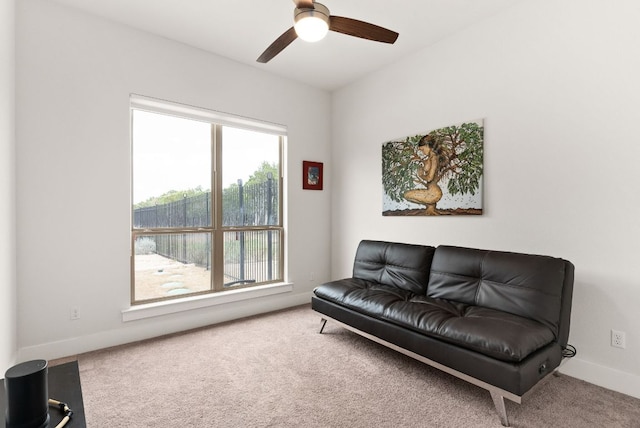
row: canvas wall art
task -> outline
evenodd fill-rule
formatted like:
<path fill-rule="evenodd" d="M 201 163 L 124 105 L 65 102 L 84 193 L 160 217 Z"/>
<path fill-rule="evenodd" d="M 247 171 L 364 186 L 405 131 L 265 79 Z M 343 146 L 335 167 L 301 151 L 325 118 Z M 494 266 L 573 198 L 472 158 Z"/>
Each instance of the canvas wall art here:
<path fill-rule="evenodd" d="M 484 129 L 483 120 L 475 120 L 432 130 L 421 134 L 383 143 L 382 154 L 383 214 L 389 216 L 482 215 L 482 194 Z"/>

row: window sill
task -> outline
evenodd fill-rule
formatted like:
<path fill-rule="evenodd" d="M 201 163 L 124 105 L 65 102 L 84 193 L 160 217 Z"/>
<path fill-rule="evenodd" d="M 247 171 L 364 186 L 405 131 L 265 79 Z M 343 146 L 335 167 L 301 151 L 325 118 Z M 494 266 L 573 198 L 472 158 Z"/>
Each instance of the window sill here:
<path fill-rule="evenodd" d="M 202 308 L 272 295 L 290 292 L 293 290 L 293 284 L 287 283 L 280 283 L 241 289 L 224 291 L 211 294 L 188 297 L 181 299 L 159 302 L 133 306 L 122 311 L 122 321 L 126 322 Z"/>

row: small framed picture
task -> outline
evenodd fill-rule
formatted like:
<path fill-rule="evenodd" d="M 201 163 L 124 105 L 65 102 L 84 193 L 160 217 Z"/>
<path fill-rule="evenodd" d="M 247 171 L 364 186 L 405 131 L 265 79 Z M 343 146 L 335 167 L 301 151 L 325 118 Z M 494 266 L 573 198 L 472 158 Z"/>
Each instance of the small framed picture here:
<path fill-rule="evenodd" d="M 307 161 L 303 161 L 303 189 L 318 190 L 323 190 L 323 163 Z"/>

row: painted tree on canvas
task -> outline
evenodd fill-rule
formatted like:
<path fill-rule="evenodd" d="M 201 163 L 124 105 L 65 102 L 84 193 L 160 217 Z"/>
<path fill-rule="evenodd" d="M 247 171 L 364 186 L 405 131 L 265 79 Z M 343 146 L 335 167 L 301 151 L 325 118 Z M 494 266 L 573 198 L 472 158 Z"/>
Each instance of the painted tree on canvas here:
<path fill-rule="evenodd" d="M 391 141 L 384 144 L 382 149 L 383 187 L 386 194 L 396 202 L 407 201 L 420 205 L 424 205 L 426 209 L 424 215 L 438 215 L 437 206 L 443 195 L 441 185 L 446 183 L 446 189 L 450 195 L 463 194 L 475 194 L 479 188 L 483 171 L 483 125 L 473 122 L 436 129 L 424 135 L 412 136 L 400 141 Z"/>

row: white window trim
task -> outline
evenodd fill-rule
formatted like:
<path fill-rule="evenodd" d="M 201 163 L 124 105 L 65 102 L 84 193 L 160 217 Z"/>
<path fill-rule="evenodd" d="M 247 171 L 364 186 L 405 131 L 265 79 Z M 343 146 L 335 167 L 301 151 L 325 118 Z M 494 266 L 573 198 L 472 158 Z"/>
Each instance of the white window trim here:
<path fill-rule="evenodd" d="M 287 127 L 283 125 L 267 122 L 228 113 L 223 113 L 188 105 L 135 94 L 130 94 L 130 107 L 141 110 L 201 121 L 214 122 L 218 124 L 223 125 L 270 134 L 287 136 Z"/>
<path fill-rule="evenodd" d="M 129 308 L 122 310 L 122 321 L 127 322 L 132 321 L 208 307 L 279 294 L 286 293 L 293 291 L 293 284 L 289 283 L 278 283 L 220 292 L 186 297 L 182 299 L 175 299 L 131 306 Z"/>

